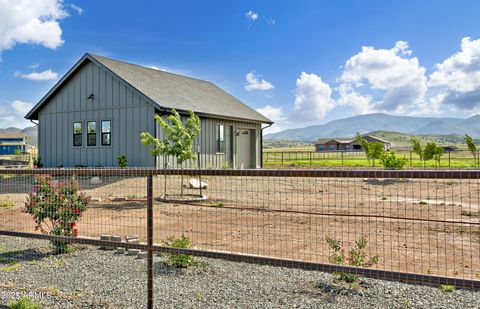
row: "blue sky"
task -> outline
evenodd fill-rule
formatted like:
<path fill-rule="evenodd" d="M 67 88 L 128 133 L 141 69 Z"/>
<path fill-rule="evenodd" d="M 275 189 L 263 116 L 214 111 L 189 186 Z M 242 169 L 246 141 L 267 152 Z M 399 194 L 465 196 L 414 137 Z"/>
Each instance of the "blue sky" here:
<path fill-rule="evenodd" d="M 278 123 L 272 131 L 320 123 L 353 115 L 375 112 L 384 112 L 392 114 L 467 117 L 480 111 L 480 1 L 149 1 L 101 1 L 19 0 L 0 2 L 0 127 L 29 125 L 22 117 L 86 51 L 213 81 L 249 105 Z"/>

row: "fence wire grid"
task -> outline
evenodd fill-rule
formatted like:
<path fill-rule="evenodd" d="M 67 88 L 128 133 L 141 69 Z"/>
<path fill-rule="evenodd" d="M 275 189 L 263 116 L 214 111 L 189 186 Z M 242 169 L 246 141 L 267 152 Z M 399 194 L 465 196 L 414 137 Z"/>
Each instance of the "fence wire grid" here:
<path fill-rule="evenodd" d="M 145 250 L 149 256 L 147 267 L 151 267 L 151 255 L 153 251 L 181 253 L 238 261 L 339 272 L 343 271 L 381 279 L 407 281 L 430 285 L 450 284 L 475 289 L 480 288 L 480 224 L 479 220 L 480 190 L 480 171 L 445 170 L 385 171 L 363 170 L 209 170 L 179 169 L 172 170 L 142 169 L 27 169 L 23 170 L 0 170 L 0 235 L 17 236 L 123 248 Z M 38 190 L 39 179 L 51 175 L 52 187 L 61 186 L 73 180 L 90 202 L 75 226 L 75 235 L 43 235 L 28 212 L 29 194 Z M 365 243 L 361 253 L 365 263 L 360 264 L 351 263 L 350 251 L 360 241 Z M 186 236 L 192 244 L 191 248 L 170 248 L 168 239 Z M 335 252 L 328 239 L 341 246 L 337 254 L 344 254 L 344 261 L 335 260 Z M 126 242 L 133 237 L 139 241 Z M 375 256 L 377 261 L 366 262 Z"/>

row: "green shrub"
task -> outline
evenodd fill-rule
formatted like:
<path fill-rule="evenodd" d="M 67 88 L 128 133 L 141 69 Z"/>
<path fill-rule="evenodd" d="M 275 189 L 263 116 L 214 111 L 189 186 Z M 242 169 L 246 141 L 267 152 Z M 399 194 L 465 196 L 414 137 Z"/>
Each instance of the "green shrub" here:
<path fill-rule="evenodd" d="M 444 292 L 452 292 L 456 290 L 456 286 L 455 285 L 443 284 L 445 285 L 440 285 L 440 289 Z"/>
<path fill-rule="evenodd" d="M 346 252 L 342 247 L 342 242 L 335 239 L 326 235 L 326 241 L 328 245 L 333 252 L 329 258 L 329 262 L 336 265 L 348 265 L 350 266 L 367 268 L 372 266 L 378 263 L 378 256 L 374 256 L 370 258 L 368 258 L 365 252 L 365 249 L 367 245 L 367 241 L 365 237 L 361 237 L 360 239 L 355 242 L 355 246 L 351 248 Z M 354 283 L 358 282 L 359 276 L 342 272 L 337 275 L 339 275 L 339 279 L 345 282 L 350 283 Z"/>
<path fill-rule="evenodd" d="M 381 155 L 380 160 L 381 165 L 386 169 L 402 169 L 406 166 L 407 160 L 405 156 L 404 157 L 400 157 L 396 155 L 395 151 L 391 151 L 387 153 L 386 152 Z"/>
<path fill-rule="evenodd" d="M 11 309 L 40 309 L 42 308 L 41 305 L 32 300 L 31 298 L 27 297 L 21 297 L 23 298 L 10 302 L 8 304 Z"/>
<path fill-rule="evenodd" d="M 178 268 L 186 268 L 197 264 L 197 260 L 191 255 L 186 254 L 182 254 L 166 253 L 167 259 L 166 264 L 173 267 Z M 166 244 L 168 247 L 186 249 L 191 248 L 190 239 L 182 234 L 182 236 L 178 238 L 173 237 L 173 236 L 167 239 Z"/>
<path fill-rule="evenodd" d="M 35 157 L 33 157 L 33 166 L 37 168 L 39 168 L 43 167 L 43 162 L 42 164 L 41 157 L 39 156 Z"/>
<path fill-rule="evenodd" d="M 32 191 L 27 195 L 27 199 L 25 203 L 25 212 L 32 216 L 36 224 L 35 229 L 47 234 L 62 236 L 69 236 L 76 237 L 78 234 L 77 222 L 87 208 L 90 198 L 83 193 L 79 192 L 77 183 L 73 181 L 61 182 L 57 182 L 52 176 L 38 176 Z M 66 253 L 71 251 L 66 242 L 58 241 L 51 241 L 57 253 Z"/>
<path fill-rule="evenodd" d="M 126 168 L 128 167 L 128 163 L 127 159 L 125 155 L 119 155 L 117 158 L 117 162 L 119 167 L 122 168 Z"/>

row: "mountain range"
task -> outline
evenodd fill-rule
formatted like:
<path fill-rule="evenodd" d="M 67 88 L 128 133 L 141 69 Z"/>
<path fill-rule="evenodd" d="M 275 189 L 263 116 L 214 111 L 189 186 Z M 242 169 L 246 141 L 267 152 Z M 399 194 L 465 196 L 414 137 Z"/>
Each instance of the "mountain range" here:
<path fill-rule="evenodd" d="M 7 133 L 22 133 L 27 135 L 27 140 L 28 144 L 33 146 L 37 146 L 38 142 L 38 133 L 37 126 L 33 126 L 22 129 L 17 128 L 13 127 L 5 128 L 0 128 L 0 134 Z"/>
<path fill-rule="evenodd" d="M 290 129 L 275 133 L 265 135 L 264 139 L 287 140 L 292 140 L 309 142 L 313 142 L 320 138 L 329 138 L 352 137 L 358 132 L 362 134 L 377 131 L 391 131 L 414 135 L 436 134 L 441 135 L 459 135 L 468 134 L 476 137 L 480 136 L 480 115 L 475 115 L 466 119 L 456 118 L 412 117 L 414 116 L 398 116 L 379 113 L 355 116 L 342 119 L 337 119 L 321 125 L 315 125 L 302 128 Z"/>
<path fill-rule="evenodd" d="M 465 119 L 457 118 L 441 118 L 427 117 L 397 116 L 379 113 L 355 116 L 331 121 L 325 124 L 286 130 L 279 132 L 265 135 L 264 140 L 289 140 L 307 142 L 313 142 L 320 138 L 337 137 L 352 137 L 358 132 L 362 134 L 378 131 L 390 131 L 413 135 L 462 135 L 466 133 L 476 137 L 480 137 L 480 115 L 476 115 Z M 0 133 L 25 133 L 28 137 L 29 144 L 36 146 L 38 138 L 37 125 L 23 129 L 13 127 L 0 129 Z"/>

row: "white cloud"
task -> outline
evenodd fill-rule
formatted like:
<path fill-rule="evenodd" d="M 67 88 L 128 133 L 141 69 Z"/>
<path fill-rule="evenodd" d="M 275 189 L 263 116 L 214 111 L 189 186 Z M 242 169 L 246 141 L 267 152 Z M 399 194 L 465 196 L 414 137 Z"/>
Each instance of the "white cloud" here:
<path fill-rule="evenodd" d="M 58 22 L 69 14 L 64 10 L 62 0 L 0 0 L 0 53 L 4 50 L 13 48 L 17 44 L 38 44 L 48 48 L 54 49 L 62 45 L 64 42 L 61 37 L 62 31 Z"/>
<path fill-rule="evenodd" d="M 264 106 L 264 107 L 257 109 L 257 111 L 266 117 L 274 122 L 274 124 L 270 127 L 266 129 L 265 130 L 266 133 L 272 133 L 279 132 L 283 129 L 281 129 L 282 124 L 286 121 L 286 118 L 281 107 L 276 107 L 269 105 Z"/>
<path fill-rule="evenodd" d="M 255 75 L 253 71 L 246 74 L 246 80 L 247 82 L 244 86 L 245 90 L 250 91 L 258 90 L 263 91 L 265 91 L 270 90 L 274 88 L 274 85 L 258 76 Z"/>
<path fill-rule="evenodd" d="M 19 100 L 15 100 L 4 104 L 0 104 L 0 124 L 2 128 L 12 127 L 23 128 L 31 125 L 32 124 L 23 117 L 30 111 L 34 104 L 24 102 Z"/>
<path fill-rule="evenodd" d="M 54 72 L 50 69 L 40 72 L 32 72 L 27 74 L 23 74 L 19 72 L 16 72 L 15 75 L 17 77 L 38 81 L 53 80 L 57 80 L 58 78 L 58 73 Z"/>
<path fill-rule="evenodd" d="M 352 87 L 346 84 L 342 84 L 336 89 L 338 92 L 340 97 L 337 101 L 338 105 L 348 105 L 353 107 L 355 111 L 359 114 L 365 114 L 373 112 L 372 107 L 372 102 L 373 98 L 368 95 L 363 95 L 354 90 Z"/>
<path fill-rule="evenodd" d="M 70 4 L 70 7 L 78 13 L 78 15 L 82 15 L 84 12 L 83 8 L 80 7 L 74 4 Z"/>
<path fill-rule="evenodd" d="M 266 20 L 266 22 L 268 25 L 272 25 L 272 26 L 276 24 L 276 20 L 274 18 L 270 17 L 269 16 Z"/>
<path fill-rule="evenodd" d="M 457 109 L 464 110 L 472 110 L 470 111 L 480 110 L 480 39 L 473 40 L 469 37 L 466 37 L 461 40 L 461 50 L 440 63 L 436 65 L 436 69 L 429 77 L 428 85 L 432 88 L 439 87 L 440 93 L 430 100 L 438 105 L 449 104 L 454 105 Z"/>
<path fill-rule="evenodd" d="M 246 13 L 245 14 L 246 18 L 251 22 L 253 22 L 257 20 L 259 16 L 258 13 L 251 10 Z"/>
<path fill-rule="evenodd" d="M 322 81 L 320 77 L 315 74 L 309 74 L 302 72 L 300 76 L 296 81 L 294 114 L 292 116 L 293 119 L 307 121 L 321 120 L 325 117 L 326 113 L 335 107 L 335 101 L 331 98 L 332 90 L 330 86 Z"/>
<path fill-rule="evenodd" d="M 398 41 L 392 49 L 375 49 L 374 47 L 366 46 L 362 47 L 361 52 L 348 59 L 344 67 L 340 80 L 344 85 L 344 91 L 340 92 L 342 103 L 352 105 L 360 110 L 369 111 L 404 112 L 410 110 L 427 109 L 425 98 L 427 90 L 425 68 L 420 65 L 417 58 L 410 58 L 411 52 L 408 48 L 408 43 L 403 41 Z M 366 89 L 368 93 L 373 92 L 380 92 L 381 97 L 376 100 L 360 93 Z M 358 101 L 355 103 L 348 100 L 352 98 Z"/>

